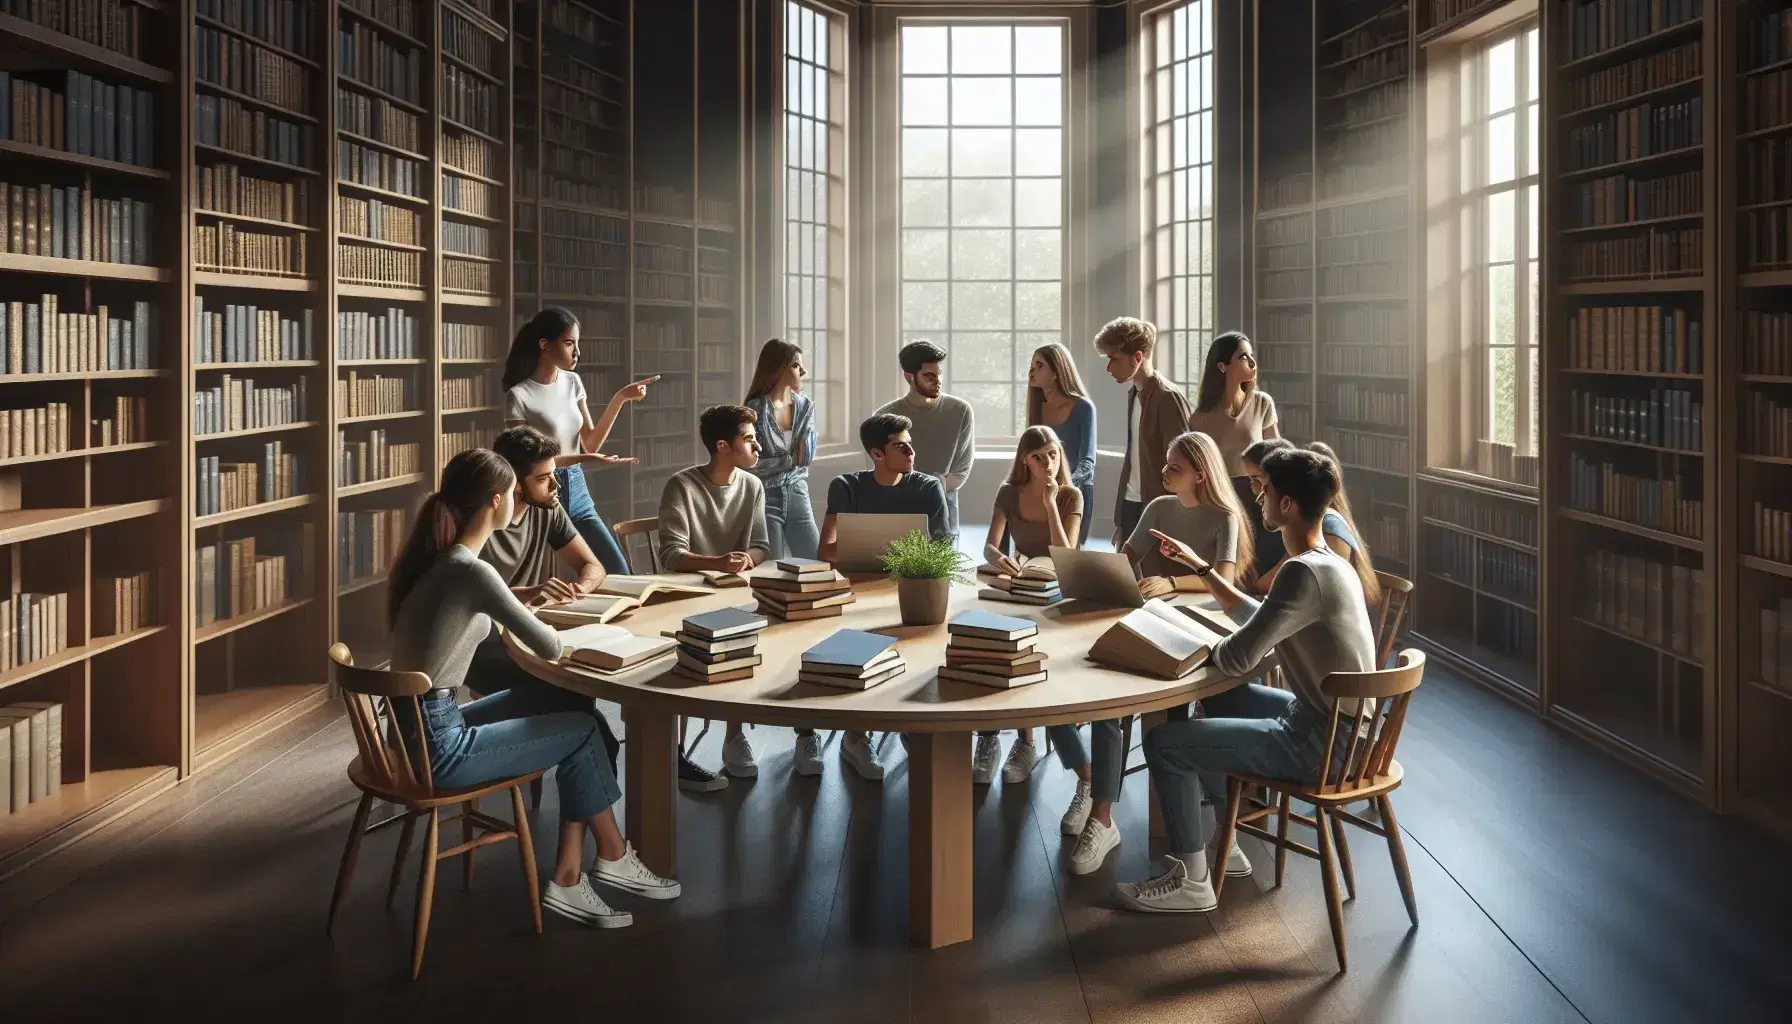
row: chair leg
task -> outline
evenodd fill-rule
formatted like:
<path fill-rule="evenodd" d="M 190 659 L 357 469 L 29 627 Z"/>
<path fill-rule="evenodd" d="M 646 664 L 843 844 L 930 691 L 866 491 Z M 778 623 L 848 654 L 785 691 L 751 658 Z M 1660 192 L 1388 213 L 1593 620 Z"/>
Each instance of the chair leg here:
<path fill-rule="evenodd" d="M 1398 824 L 1393 812 L 1390 798 L 1384 795 L 1375 800 L 1382 820 L 1381 824 L 1386 829 L 1388 846 L 1396 877 L 1412 924 L 1417 925 L 1419 921 L 1415 895 L 1410 876 L 1408 864 Z"/>
<path fill-rule="evenodd" d="M 408 854 L 418 818 L 422 812 L 410 812 L 406 817 L 401 827 L 401 832 L 390 875 L 386 897 L 386 907 L 389 912 L 394 906 L 405 861 Z"/>
<path fill-rule="evenodd" d="M 350 886 L 358 857 L 359 849 L 371 810 L 373 799 L 371 794 L 362 792 L 343 853 L 326 923 L 326 938 L 332 934 L 334 921 L 340 906 Z"/>
<path fill-rule="evenodd" d="M 1283 884 L 1287 859 L 1287 835 L 1292 809 L 1290 796 L 1285 793 L 1280 796 L 1278 815 L 1277 838 L 1277 846 L 1275 858 L 1275 886 L 1279 889 Z"/>
<path fill-rule="evenodd" d="M 544 781 L 542 777 L 538 776 L 530 782 L 530 807 L 537 812 L 540 808 L 543 795 Z"/>
<path fill-rule="evenodd" d="M 1325 810 L 1315 807 L 1316 828 L 1327 907 L 1340 973 L 1347 970 L 1344 924 L 1333 841 Z"/>
<path fill-rule="evenodd" d="M 1236 827 L 1237 817 L 1243 794 L 1243 783 L 1235 778 L 1227 777 L 1227 799 L 1223 813 L 1219 820 L 1214 848 L 1209 854 L 1209 873 L 1216 899 L 1220 896 L 1226 877 L 1226 867 L 1228 860 L 1228 853 Z"/>
<path fill-rule="evenodd" d="M 419 976 L 427 938 L 435 886 L 440 827 L 439 810 L 433 808 L 425 812 L 428 816 L 416 901 L 412 973 L 412 981 Z"/>
<path fill-rule="evenodd" d="M 542 932 L 541 906 L 538 877 L 529 818 L 524 806 L 520 788 L 513 786 L 511 790 L 514 819 L 522 871 L 525 878 L 525 887 L 529 900 L 534 928 L 537 935 Z"/>
<path fill-rule="evenodd" d="M 470 891 L 473 884 L 475 850 L 468 850 L 463 856 L 463 890 Z M 471 817 L 463 817 L 461 823 L 462 843 L 470 843 L 474 837 L 474 825 Z M 475 809 L 475 801 L 466 801 L 461 806 L 463 815 L 470 815 Z"/>
<path fill-rule="evenodd" d="M 1353 867 L 1343 820 L 1335 814 L 1330 814 L 1329 819 L 1349 900 L 1354 900 L 1356 896 Z"/>

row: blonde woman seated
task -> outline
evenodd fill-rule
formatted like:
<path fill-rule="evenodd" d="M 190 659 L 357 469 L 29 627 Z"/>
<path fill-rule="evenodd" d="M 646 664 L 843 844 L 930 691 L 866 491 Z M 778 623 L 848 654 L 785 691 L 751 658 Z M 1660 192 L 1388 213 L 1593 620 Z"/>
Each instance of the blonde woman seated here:
<path fill-rule="evenodd" d="M 1028 427 L 1020 436 L 1011 473 L 996 495 L 984 552 L 989 563 L 1006 572 L 1019 572 L 1021 560 L 1004 553 L 1004 541 L 1012 539 L 1014 553 L 1022 558 L 1048 557 L 1050 547 L 1077 547 L 1084 512 L 1082 492 L 1073 482 L 1062 445 L 1052 428 L 1040 425 Z M 1006 783 L 1022 783 L 1028 780 L 1039 758 L 1031 730 L 1022 730 L 1001 771 Z M 1062 763 L 1088 782 L 1088 759 L 1075 726 L 1052 726 L 1051 736 Z M 999 731 L 979 733 L 974 753 L 972 779 L 975 784 L 990 784 L 1000 752 Z"/>
<path fill-rule="evenodd" d="M 1140 575 L 1140 593 L 1147 598 L 1207 590 L 1205 579 L 1187 566 L 1165 559 L 1154 529 L 1189 544 L 1215 572 L 1236 585 L 1247 575 L 1254 554 L 1252 521 L 1239 500 L 1218 447 L 1206 433 L 1188 431 L 1175 438 L 1168 447 L 1161 479 L 1168 493 L 1148 503 L 1124 548 Z M 1080 875 L 1095 871 L 1122 841 L 1112 819 L 1112 804 L 1119 798 L 1130 739 L 1131 718 L 1095 722 L 1091 728 L 1092 780 L 1080 786 L 1062 821 L 1063 833 L 1079 835 L 1069 861 L 1072 873 Z M 1186 707 L 1171 710 L 1171 718 L 1187 718 Z"/>

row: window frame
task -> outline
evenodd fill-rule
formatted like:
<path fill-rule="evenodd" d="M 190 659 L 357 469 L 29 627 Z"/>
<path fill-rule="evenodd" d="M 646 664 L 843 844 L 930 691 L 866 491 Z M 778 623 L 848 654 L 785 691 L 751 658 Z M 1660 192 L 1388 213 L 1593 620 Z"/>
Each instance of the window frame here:
<path fill-rule="evenodd" d="M 785 0 L 780 8 L 776 92 L 779 113 L 775 128 L 778 292 L 781 337 L 801 346 L 813 381 L 827 384 L 826 400 L 817 403 L 817 457 L 857 449 L 857 422 L 852 411 L 860 405 L 852 374 L 856 363 L 852 350 L 852 218 L 848 187 L 852 172 L 850 79 L 852 74 L 851 19 L 848 12 L 820 0 Z M 826 203 L 825 222 L 794 218 L 789 187 L 791 172 L 815 173 L 790 162 L 789 122 L 795 116 L 826 127 Z M 827 72 L 827 116 L 822 119 L 790 109 L 789 70 L 793 61 Z M 819 16 L 827 30 L 827 63 L 825 68 L 792 50 L 789 34 L 792 8 L 807 10 Z M 824 229 L 828 247 L 825 274 L 792 271 L 789 235 L 794 223 Z M 792 275 L 825 283 L 825 327 L 792 325 Z M 818 355 L 815 342 L 818 335 L 828 350 Z"/>

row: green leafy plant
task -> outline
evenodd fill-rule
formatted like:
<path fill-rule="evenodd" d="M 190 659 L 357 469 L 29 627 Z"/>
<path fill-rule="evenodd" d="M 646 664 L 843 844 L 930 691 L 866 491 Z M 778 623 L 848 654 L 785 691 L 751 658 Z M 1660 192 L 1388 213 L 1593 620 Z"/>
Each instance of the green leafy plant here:
<path fill-rule="evenodd" d="M 920 579 L 947 579 L 960 583 L 972 583 L 966 574 L 970 560 L 949 541 L 935 539 L 918 530 L 892 541 L 881 558 L 885 571 L 895 578 Z"/>

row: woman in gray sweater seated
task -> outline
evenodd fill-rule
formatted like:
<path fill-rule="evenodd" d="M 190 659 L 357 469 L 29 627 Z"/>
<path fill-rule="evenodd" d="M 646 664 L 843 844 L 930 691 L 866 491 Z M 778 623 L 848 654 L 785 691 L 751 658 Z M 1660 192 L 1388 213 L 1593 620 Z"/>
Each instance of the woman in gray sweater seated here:
<path fill-rule="evenodd" d="M 455 693 L 467 680 L 474 653 L 496 622 L 542 658 L 558 659 L 563 651 L 557 635 L 518 601 L 494 568 L 477 557 L 495 529 L 512 521 L 516 478 L 507 461 L 489 450 L 473 449 L 455 456 L 443 470 L 441 488 L 425 501 L 390 575 L 387 616 L 394 634 L 392 669 L 427 673 L 436 687 L 421 700 L 423 728 L 434 782 L 444 789 L 469 786 L 555 767 L 562 819 L 555 870 L 542 895 L 543 906 L 592 927 L 623 927 L 633 922 L 630 913 L 610 908 L 590 884 L 597 880 L 656 900 L 679 896 L 680 883 L 657 876 L 643 865 L 624 838 L 611 808 L 621 794 L 590 713 L 567 711 L 533 715 L 505 690 L 459 707 Z M 588 828 L 597 840 L 597 858 L 589 876 L 582 873 L 583 833 Z M 398 716 L 401 728 L 414 732 L 416 724 Z"/>

